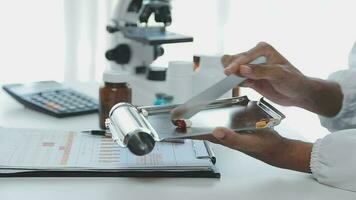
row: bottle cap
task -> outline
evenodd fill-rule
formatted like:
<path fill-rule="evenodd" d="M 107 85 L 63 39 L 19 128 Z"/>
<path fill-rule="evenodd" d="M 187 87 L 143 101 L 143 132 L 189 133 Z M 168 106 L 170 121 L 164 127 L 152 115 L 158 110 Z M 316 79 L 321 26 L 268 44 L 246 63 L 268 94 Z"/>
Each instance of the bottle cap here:
<path fill-rule="evenodd" d="M 194 73 L 193 68 L 193 62 L 185 61 L 170 61 L 169 64 L 167 72 L 167 76 L 189 76 L 193 74 Z"/>
<path fill-rule="evenodd" d="M 106 70 L 103 74 L 103 80 L 104 82 L 113 83 L 125 83 L 129 82 L 130 78 L 130 77 L 129 73 L 124 71 Z"/>

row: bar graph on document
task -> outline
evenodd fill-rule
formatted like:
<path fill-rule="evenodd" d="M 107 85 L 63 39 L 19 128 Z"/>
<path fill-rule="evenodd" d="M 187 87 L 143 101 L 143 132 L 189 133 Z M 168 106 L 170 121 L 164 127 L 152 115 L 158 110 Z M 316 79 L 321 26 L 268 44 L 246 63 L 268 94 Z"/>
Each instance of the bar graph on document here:
<path fill-rule="evenodd" d="M 100 138 L 96 136 L 86 135 L 78 135 L 79 138 L 74 142 L 72 150 L 72 154 L 77 156 L 75 159 L 73 156 L 69 163 L 70 164 L 85 166 L 89 166 L 105 168 L 142 168 L 162 166 L 167 166 L 167 164 L 171 166 L 176 166 L 178 162 L 177 162 L 175 153 L 174 149 L 177 144 L 165 143 L 159 144 L 161 143 L 156 144 L 155 149 L 149 154 L 145 156 L 136 156 L 131 153 L 127 148 L 121 148 L 117 143 L 113 142 L 111 138 L 106 138 L 104 137 Z"/>
<path fill-rule="evenodd" d="M 154 150 L 150 154 L 143 156 L 136 156 L 130 152 L 127 148 L 122 148 L 119 146 L 109 138 L 100 137 L 82 134 L 79 134 L 73 143 L 71 156 L 68 163 L 68 166 L 91 166 L 97 168 L 140 168 L 155 167 L 180 166 L 194 166 L 205 165 L 209 161 L 202 159 L 196 159 L 193 148 L 193 141 L 188 140 L 185 144 L 167 143 L 156 143 Z"/>

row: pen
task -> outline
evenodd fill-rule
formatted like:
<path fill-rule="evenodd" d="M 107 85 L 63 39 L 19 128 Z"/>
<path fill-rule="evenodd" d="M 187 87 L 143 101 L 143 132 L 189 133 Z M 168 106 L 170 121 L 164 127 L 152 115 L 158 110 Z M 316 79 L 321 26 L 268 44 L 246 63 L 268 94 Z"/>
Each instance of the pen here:
<path fill-rule="evenodd" d="M 86 131 L 81 131 L 81 133 L 87 133 L 87 134 L 100 136 L 111 137 L 111 134 L 108 133 L 104 130 L 90 130 Z"/>
<path fill-rule="evenodd" d="M 106 132 L 105 130 L 90 130 L 86 131 L 81 131 L 81 133 L 86 133 L 92 135 L 100 136 L 111 137 L 111 134 Z M 161 142 L 172 143 L 183 143 L 181 144 L 185 143 L 184 139 L 166 139 Z"/>

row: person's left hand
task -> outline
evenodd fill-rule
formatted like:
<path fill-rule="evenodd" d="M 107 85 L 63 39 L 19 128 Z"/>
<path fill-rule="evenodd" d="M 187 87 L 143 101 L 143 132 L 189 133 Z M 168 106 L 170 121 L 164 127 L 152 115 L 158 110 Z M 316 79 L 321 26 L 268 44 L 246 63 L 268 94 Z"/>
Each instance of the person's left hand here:
<path fill-rule="evenodd" d="M 245 133 L 239 133 L 227 128 L 219 127 L 214 130 L 212 134 L 201 137 L 200 139 L 208 140 L 214 143 L 220 144 L 233 149 L 240 151 L 249 155 L 272 156 L 277 149 L 275 147 L 285 148 L 286 144 L 286 139 L 282 137 L 275 131 L 271 129 L 260 129 L 253 131 L 249 131 Z"/>
<path fill-rule="evenodd" d="M 312 144 L 285 138 L 281 136 L 275 131 L 269 128 L 263 129 L 257 129 L 257 130 L 240 133 L 234 131 L 227 128 L 219 127 L 214 130 L 212 134 L 198 137 L 193 139 L 207 140 L 242 152 L 269 164 L 279 167 L 291 169 L 306 172 L 310 172 L 309 164 L 310 162 L 310 156 L 312 148 Z"/>

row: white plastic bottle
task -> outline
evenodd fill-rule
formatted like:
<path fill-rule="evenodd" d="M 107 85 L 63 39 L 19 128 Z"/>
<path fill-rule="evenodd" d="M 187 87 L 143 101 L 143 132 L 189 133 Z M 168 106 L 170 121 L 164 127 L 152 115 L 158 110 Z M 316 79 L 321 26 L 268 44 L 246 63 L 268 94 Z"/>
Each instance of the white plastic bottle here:
<path fill-rule="evenodd" d="M 167 94 L 172 95 L 174 99 L 172 103 L 175 104 L 180 104 L 185 102 L 191 98 L 192 98 L 193 94 L 193 73 L 194 75 L 193 66 L 193 62 L 183 61 L 171 61 L 168 67 L 166 81 L 167 79 Z"/>
<path fill-rule="evenodd" d="M 221 62 L 221 56 L 196 55 L 195 60 L 199 63 L 195 63 L 195 66 L 198 66 L 194 73 L 193 82 L 193 94 L 196 95 L 200 93 L 209 87 L 226 77 L 224 73 L 224 68 Z M 220 97 L 231 97 L 231 91 Z"/>

